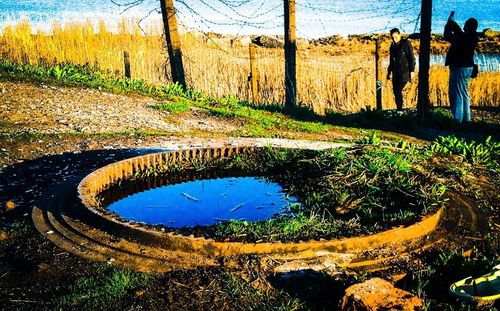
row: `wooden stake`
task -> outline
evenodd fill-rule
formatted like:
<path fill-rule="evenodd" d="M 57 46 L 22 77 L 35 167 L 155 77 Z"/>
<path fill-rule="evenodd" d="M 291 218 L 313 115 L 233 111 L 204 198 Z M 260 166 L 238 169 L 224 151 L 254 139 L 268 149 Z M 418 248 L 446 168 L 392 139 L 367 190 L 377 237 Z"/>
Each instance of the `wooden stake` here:
<path fill-rule="evenodd" d="M 285 105 L 289 108 L 294 108 L 296 105 L 296 95 L 297 91 L 296 86 L 296 19 L 295 0 L 284 0 L 285 31 L 285 86 L 286 96 Z"/>
<path fill-rule="evenodd" d="M 375 58 L 376 64 L 375 69 L 376 91 L 376 108 L 379 110 L 383 109 L 382 104 L 382 87 L 383 85 L 381 79 L 382 75 L 381 74 L 382 64 L 381 66 L 380 47 L 380 38 L 376 38 L 375 41 Z"/>
<path fill-rule="evenodd" d="M 250 64 L 250 77 L 252 96 L 252 101 L 257 104 L 259 100 L 258 95 L 258 82 L 259 74 L 256 66 L 255 57 L 255 44 L 251 43 L 249 44 Z"/>
<path fill-rule="evenodd" d="M 181 44 L 177 24 L 175 10 L 173 0 L 160 0 L 163 21 L 167 44 L 172 75 L 173 82 L 181 85 L 186 90 L 186 85 L 183 64 L 182 59 Z"/>
<path fill-rule="evenodd" d="M 421 124 L 427 119 L 430 105 L 429 92 L 429 80 L 430 58 L 431 25 L 432 21 L 432 0 L 422 0 L 421 9 L 420 45 L 419 58 L 419 77 L 418 90 L 417 113 L 419 121 Z"/>
<path fill-rule="evenodd" d="M 124 51 L 124 63 L 125 77 L 127 78 L 131 78 L 130 61 L 130 57 L 128 52 L 126 51 Z"/>

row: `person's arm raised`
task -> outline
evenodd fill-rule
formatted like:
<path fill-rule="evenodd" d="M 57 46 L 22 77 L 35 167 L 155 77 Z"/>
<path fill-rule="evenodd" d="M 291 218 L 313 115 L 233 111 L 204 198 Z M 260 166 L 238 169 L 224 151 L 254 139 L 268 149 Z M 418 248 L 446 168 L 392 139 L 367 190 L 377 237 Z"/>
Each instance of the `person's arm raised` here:
<path fill-rule="evenodd" d="M 444 37 L 446 41 L 451 42 L 452 42 L 454 38 L 458 33 L 463 34 L 462 30 L 454 18 L 454 11 L 452 11 L 445 26 L 444 33 Z"/>

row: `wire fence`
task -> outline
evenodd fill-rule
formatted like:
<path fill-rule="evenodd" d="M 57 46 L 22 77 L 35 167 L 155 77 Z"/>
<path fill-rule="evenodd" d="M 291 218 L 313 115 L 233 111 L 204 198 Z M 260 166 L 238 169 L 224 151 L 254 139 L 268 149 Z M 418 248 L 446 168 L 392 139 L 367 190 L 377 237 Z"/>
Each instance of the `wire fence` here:
<path fill-rule="evenodd" d="M 197 39 L 200 46 L 206 45 L 202 48 L 217 50 L 211 52 L 211 60 L 204 61 L 194 55 L 194 49 L 185 49 L 184 53 L 188 61 L 188 75 L 193 86 L 208 91 L 211 95 L 218 96 L 236 94 L 242 99 L 251 100 L 249 79 L 249 54 L 245 49 L 234 47 L 233 43 L 240 37 L 243 28 L 252 29 L 255 34 L 267 33 L 273 35 L 271 38 L 282 44 L 283 22 L 283 1 L 268 2 L 256 0 L 240 1 L 233 3 L 225 1 L 215 1 L 210 4 L 202 0 L 198 0 L 204 14 L 196 11 L 196 1 L 189 3 L 182 1 L 177 11 L 181 25 L 189 32 L 196 32 L 202 34 Z M 338 46 L 312 46 L 309 40 L 299 40 L 298 45 L 299 49 L 297 57 L 298 101 L 310 106 L 318 113 L 323 113 L 329 110 L 340 111 L 355 111 L 367 106 L 374 107 L 376 98 L 374 44 L 366 40 L 359 42 L 345 42 L 340 39 L 338 44 L 352 44 L 343 49 Z M 318 33 L 325 37 L 335 36 L 335 32 L 324 22 L 349 23 L 383 18 L 387 20 L 384 26 L 367 31 L 366 38 L 384 33 L 395 27 L 413 32 L 419 32 L 420 10 L 421 1 L 374 1 L 369 5 L 352 3 L 348 7 L 343 3 L 329 1 L 321 3 L 315 3 L 310 0 L 297 1 L 297 32 L 299 36 L 306 39 L 309 35 L 301 30 L 309 25 L 320 25 Z M 259 48 L 254 60 L 257 64 L 259 80 L 259 99 L 264 103 L 284 103 L 284 59 L 283 50 L 280 45 L 278 48 Z M 435 66 L 431 72 L 431 101 L 437 105 L 446 105 L 447 97 L 447 87 L 441 82 L 446 80 L 447 72 L 442 66 Z M 407 107 L 415 107 L 417 98 L 417 81 L 413 81 L 405 90 L 405 102 Z M 383 80 L 383 108 L 395 108 L 390 81 Z M 213 36 L 221 24 L 237 30 L 230 36 L 219 38 Z M 487 100 L 480 97 L 480 85 L 473 87 L 473 101 L 484 104 Z M 192 78 L 198 75 L 208 75 L 214 78 L 210 81 Z M 387 54 L 390 41 L 386 40 L 383 46 L 384 54 Z M 490 87 L 491 93 L 496 94 L 498 90 Z M 253 11 L 245 10 L 245 6 L 253 7 Z M 225 88 L 215 87 L 223 83 Z M 235 66 L 229 66 L 227 62 L 232 62 Z M 313 12 L 312 16 L 303 12 Z M 218 67 L 220 74 L 214 73 Z M 240 12 L 251 12 L 246 15 Z"/>
<path fill-rule="evenodd" d="M 376 107 L 375 57 L 375 44 L 372 39 L 382 34 L 386 35 L 382 40 L 383 78 L 385 78 L 390 41 L 387 34 L 394 26 L 408 33 L 419 31 L 420 11 L 421 0 L 331 1 L 316 2 L 311 0 L 298 0 L 296 4 L 297 28 L 297 89 L 298 101 L 320 113 L 331 110 L 352 112 L 367 107 Z M 216 97 L 235 96 L 242 100 L 251 100 L 249 43 L 258 43 L 253 61 L 258 72 L 258 96 L 260 104 L 282 104 L 284 100 L 284 52 L 283 45 L 284 23 L 284 8 L 282 0 L 177 0 L 175 4 L 177 19 L 181 29 L 182 52 L 188 86 Z M 125 50 L 130 54 L 132 76 L 154 84 L 171 82 L 171 77 L 165 45 L 165 37 L 158 35 L 164 27 L 160 26 L 152 30 L 142 26 L 144 22 L 159 17 L 160 10 L 157 0 L 111 0 L 125 12 L 136 6 L 143 6 L 146 14 L 134 23 L 143 34 L 128 37 L 123 33 L 103 36 L 102 40 L 93 37 L 85 42 L 80 42 L 61 36 L 60 40 L 72 41 L 61 45 L 57 38 L 47 39 L 46 46 L 60 46 L 52 53 L 64 54 L 69 61 L 98 63 L 102 68 L 121 73 L 123 67 L 119 59 Z M 473 81 L 470 91 L 473 105 L 499 105 L 499 69 L 483 73 Z M 430 98 L 433 105 L 448 105 L 447 86 L 448 73 L 437 56 L 430 72 Z M 365 35 L 352 36 L 348 39 L 338 35 L 344 24 L 354 25 L 362 23 L 375 26 L 365 31 Z M 395 108 L 390 80 L 382 79 L 383 97 L 383 108 Z M 405 90 L 405 106 L 413 108 L 416 104 L 417 82 L 414 78 Z M 42 38 L 36 42 L 26 43 L 38 49 L 36 54 L 50 60 L 51 54 L 44 55 Z M 82 55 L 71 56 L 65 49 L 70 49 L 70 45 L 76 46 Z M 418 53 L 419 41 L 410 41 Z M 33 56 L 29 62 L 38 61 Z M 89 48 L 90 40 L 94 46 Z"/>

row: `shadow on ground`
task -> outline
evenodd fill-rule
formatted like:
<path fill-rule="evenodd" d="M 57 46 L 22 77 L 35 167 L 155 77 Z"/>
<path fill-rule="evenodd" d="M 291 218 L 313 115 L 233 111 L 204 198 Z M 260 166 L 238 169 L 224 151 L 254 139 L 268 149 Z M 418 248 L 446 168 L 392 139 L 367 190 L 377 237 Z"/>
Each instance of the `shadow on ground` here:
<path fill-rule="evenodd" d="M 2 210 L 8 200 L 15 203 L 16 207 L 10 216 L 16 218 L 30 211 L 36 199 L 49 189 L 61 183 L 77 178 L 82 178 L 96 169 L 111 163 L 124 159 L 150 153 L 159 152 L 159 149 L 114 149 L 110 150 L 99 150 L 79 152 L 67 152 L 56 155 L 45 156 L 31 160 L 24 161 L 7 167 L 0 171 L 0 202 L 2 205 Z"/>
<path fill-rule="evenodd" d="M 338 310 L 346 288 L 355 283 L 355 279 L 351 276 L 339 272 L 339 275 L 330 275 L 326 273 L 312 270 L 299 270 L 294 272 L 279 273 L 269 276 L 268 280 L 273 287 L 283 291 L 305 303 L 307 309 L 314 310 Z"/>
<path fill-rule="evenodd" d="M 327 112 L 326 115 L 319 115 L 315 113 L 308 107 L 304 107 L 300 106 L 293 109 L 288 108 L 278 105 L 264 105 L 246 104 L 255 109 L 265 110 L 271 112 L 279 112 L 297 120 L 303 121 L 318 122 L 351 128 L 360 128 L 387 131 L 406 135 L 425 140 L 433 140 L 439 136 L 453 135 L 464 138 L 468 140 L 483 140 L 490 136 L 495 140 L 500 140 L 500 108 L 494 107 L 473 107 L 472 113 L 473 121 L 461 124 L 455 122 L 450 112 L 449 107 L 439 107 L 431 109 L 428 120 L 421 124 L 418 121 L 416 111 L 408 109 L 401 112 L 394 110 L 373 110 L 369 108 L 363 109 L 359 112 L 346 114 L 331 112 Z"/>

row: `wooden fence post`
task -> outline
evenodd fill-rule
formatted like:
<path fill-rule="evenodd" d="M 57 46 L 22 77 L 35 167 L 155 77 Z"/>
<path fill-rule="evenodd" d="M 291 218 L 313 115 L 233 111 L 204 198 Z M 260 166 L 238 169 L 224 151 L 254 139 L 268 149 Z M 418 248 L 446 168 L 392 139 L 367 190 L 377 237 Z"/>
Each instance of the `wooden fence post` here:
<path fill-rule="evenodd" d="M 125 77 L 130 79 L 131 77 L 130 63 L 130 59 L 129 52 L 125 51 L 124 52 L 124 63 Z"/>
<path fill-rule="evenodd" d="M 179 35 L 178 30 L 176 17 L 174 5 L 173 0 L 160 0 L 163 21 L 167 44 L 172 75 L 173 83 L 179 83 L 186 90 L 186 85 L 183 64 L 182 59 L 181 44 Z"/>
<path fill-rule="evenodd" d="M 295 0 L 284 0 L 285 34 L 285 86 L 286 98 L 285 104 L 287 108 L 292 108 L 296 107 L 296 96 L 297 92 L 296 83 L 296 19 Z"/>
<path fill-rule="evenodd" d="M 380 53 L 380 38 L 377 37 L 375 40 L 375 62 L 376 60 L 375 69 L 376 91 L 376 108 L 379 110 L 383 109 L 382 104 L 382 90 L 383 84 L 381 80 L 382 75 L 381 72 L 382 69 Z"/>
<path fill-rule="evenodd" d="M 255 48 L 256 50 L 255 44 L 251 43 L 249 44 L 250 64 L 250 79 L 252 95 L 252 99 L 253 103 L 257 103 L 259 102 L 258 93 L 258 83 L 259 75 L 256 64 L 255 57 Z"/>
<path fill-rule="evenodd" d="M 432 0 L 422 0 L 421 9 L 420 45 L 419 58 L 419 77 L 418 90 L 417 113 L 419 121 L 421 124 L 427 119 L 430 107 L 429 90 L 429 80 L 430 58 L 431 22 L 432 24 Z"/>

